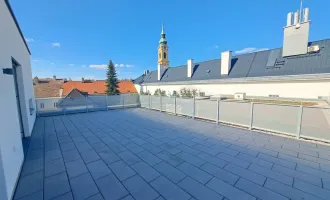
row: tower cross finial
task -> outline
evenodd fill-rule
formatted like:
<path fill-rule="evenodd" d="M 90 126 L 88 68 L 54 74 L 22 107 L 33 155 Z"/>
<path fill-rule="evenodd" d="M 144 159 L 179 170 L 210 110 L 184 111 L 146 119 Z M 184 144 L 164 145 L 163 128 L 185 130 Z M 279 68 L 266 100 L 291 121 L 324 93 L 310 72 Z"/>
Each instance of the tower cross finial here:
<path fill-rule="evenodd" d="M 162 34 L 165 34 L 164 27 L 164 21 L 162 21 Z"/>

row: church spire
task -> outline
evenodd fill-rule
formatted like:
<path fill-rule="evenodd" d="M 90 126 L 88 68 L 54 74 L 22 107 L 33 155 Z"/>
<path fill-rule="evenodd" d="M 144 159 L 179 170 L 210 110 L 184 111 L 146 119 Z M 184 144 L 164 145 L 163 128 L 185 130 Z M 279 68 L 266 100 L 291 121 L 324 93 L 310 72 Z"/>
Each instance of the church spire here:
<path fill-rule="evenodd" d="M 162 22 L 162 28 L 161 37 L 159 43 L 161 45 L 166 45 L 167 44 L 165 31 L 164 28 L 164 22 Z"/>
<path fill-rule="evenodd" d="M 158 51 L 158 65 L 161 66 L 161 69 L 165 69 L 168 68 L 169 64 L 168 55 L 168 48 L 167 43 L 166 36 L 164 28 L 164 22 L 162 22 L 162 26 L 161 37 L 159 42 Z"/>

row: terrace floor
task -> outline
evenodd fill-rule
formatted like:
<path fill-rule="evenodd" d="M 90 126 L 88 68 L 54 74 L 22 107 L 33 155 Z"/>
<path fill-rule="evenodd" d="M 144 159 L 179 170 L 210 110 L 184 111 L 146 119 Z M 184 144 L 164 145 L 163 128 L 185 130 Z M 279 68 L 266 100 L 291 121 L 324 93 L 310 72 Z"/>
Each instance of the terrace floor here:
<path fill-rule="evenodd" d="M 62 200 L 83 200 L 120 199 L 131 200 L 176 199 L 180 200 L 205 199 L 210 200 L 217 199 L 277 199 L 329 199 L 330 193 L 330 146 L 321 145 L 293 139 L 208 123 L 149 110 L 137 108 L 133 109 L 117 110 L 60 116 L 38 118 L 36 122 L 14 199 L 27 200 L 51 199 Z"/>

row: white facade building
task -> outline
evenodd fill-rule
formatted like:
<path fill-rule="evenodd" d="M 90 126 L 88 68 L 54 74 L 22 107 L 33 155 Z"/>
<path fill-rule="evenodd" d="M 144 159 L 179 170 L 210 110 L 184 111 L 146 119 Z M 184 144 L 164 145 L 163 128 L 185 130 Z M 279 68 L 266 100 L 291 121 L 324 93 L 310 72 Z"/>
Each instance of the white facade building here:
<path fill-rule="evenodd" d="M 172 94 L 174 90 L 178 93 L 182 88 L 191 89 L 195 89 L 207 95 L 233 95 L 236 93 L 245 93 L 247 97 L 251 96 L 256 97 L 271 97 L 309 99 L 330 98 L 330 39 L 312 42 L 308 42 L 309 31 L 310 27 L 309 13 L 309 9 L 305 8 L 303 16 L 297 15 L 293 20 L 292 13 L 289 13 L 287 17 L 287 23 L 284 30 L 283 48 L 274 49 L 233 56 L 231 51 L 221 52 L 221 59 L 212 60 L 196 63 L 192 59 L 188 59 L 186 65 L 175 67 L 171 67 L 164 71 L 147 71 L 142 75 L 133 81 L 138 92 L 154 94 L 155 90 L 160 89 L 166 91 L 166 94 Z"/>
<path fill-rule="evenodd" d="M 1 129 L 0 134 L 0 197 L 1 200 L 11 199 L 14 194 L 16 184 L 20 174 L 24 158 L 22 138 L 31 136 L 36 117 L 34 95 L 33 91 L 32 76 L 30 58 L 30 52 L 15 18 L 15 17 L 7 0 L 1 0 L 0 5 L 0 79 L 1 92 L 0 105 L 0 125 Z"/>

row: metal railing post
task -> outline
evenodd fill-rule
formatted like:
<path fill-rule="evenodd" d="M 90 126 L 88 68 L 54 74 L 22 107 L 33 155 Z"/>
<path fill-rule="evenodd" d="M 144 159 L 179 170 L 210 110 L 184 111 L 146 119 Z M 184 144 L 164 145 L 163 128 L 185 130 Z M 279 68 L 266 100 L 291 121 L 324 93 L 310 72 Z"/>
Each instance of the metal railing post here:
<path fill-rule="evenodd" d="M 160 94 L 160 112 L 162 112 L 162 96 Z"/>
<path fill-rule="evenodd" d="M 88 109 L 87 98 L 87 94 L 85 97 L 86 109 L 86 113 L 88 113 Z"/>
<path fill-rule="evenodd" d="M 125 98 L 124 94 L 122 95 L 123 99 L 122 97 L 123 101 L 123 108 L 125 108 Z"/>
<path fill-rule="evenodd" d="M 298 112 L 298 116 L 297 131 L 297 136 L 295 136 L 299 139 L 300 138 L 301 128 L 302 122 L 303 110 L 303 106 L 300 106 Z"/>
<path fill-rule="evenodd" d="M 250 121 L 249 130 L 252 130 L 253 120 L 253 114 L 254 106 L 254 102 L 251 102 L 250 111 Z"/>
<path fill-rule="evenodd" d="M 193 98 L 193 110 L 192 119 L 196 118 L 195 117 L 195 95 Z"/>
<path fill-rule="evenodd" d="M 174 114 L 176 115 L 177 114 L 176 107 L 176 95 L 174 98 Z"/>
<path fill-rule="evenodd" d="M 219 103 L 220 105 L 220 101 L 218 98 L 217 103 L 217 110 L 216 114 L 217 112 L 216 116 L 217 114 L 216 119 L 216 124 L 219 124 L 219 105 L 220 107 Z"/>
<path fill-rule="evenodd" d="M 151 109 L 151 95 L 149 94 L 148 98 L 149 96 L 149 109 Z"/>
<path fill-rule="evenodd" d="M 106 110 L 108 110 L 108 97 L 107 93 L 105 97 L 106 99 Z"/>

